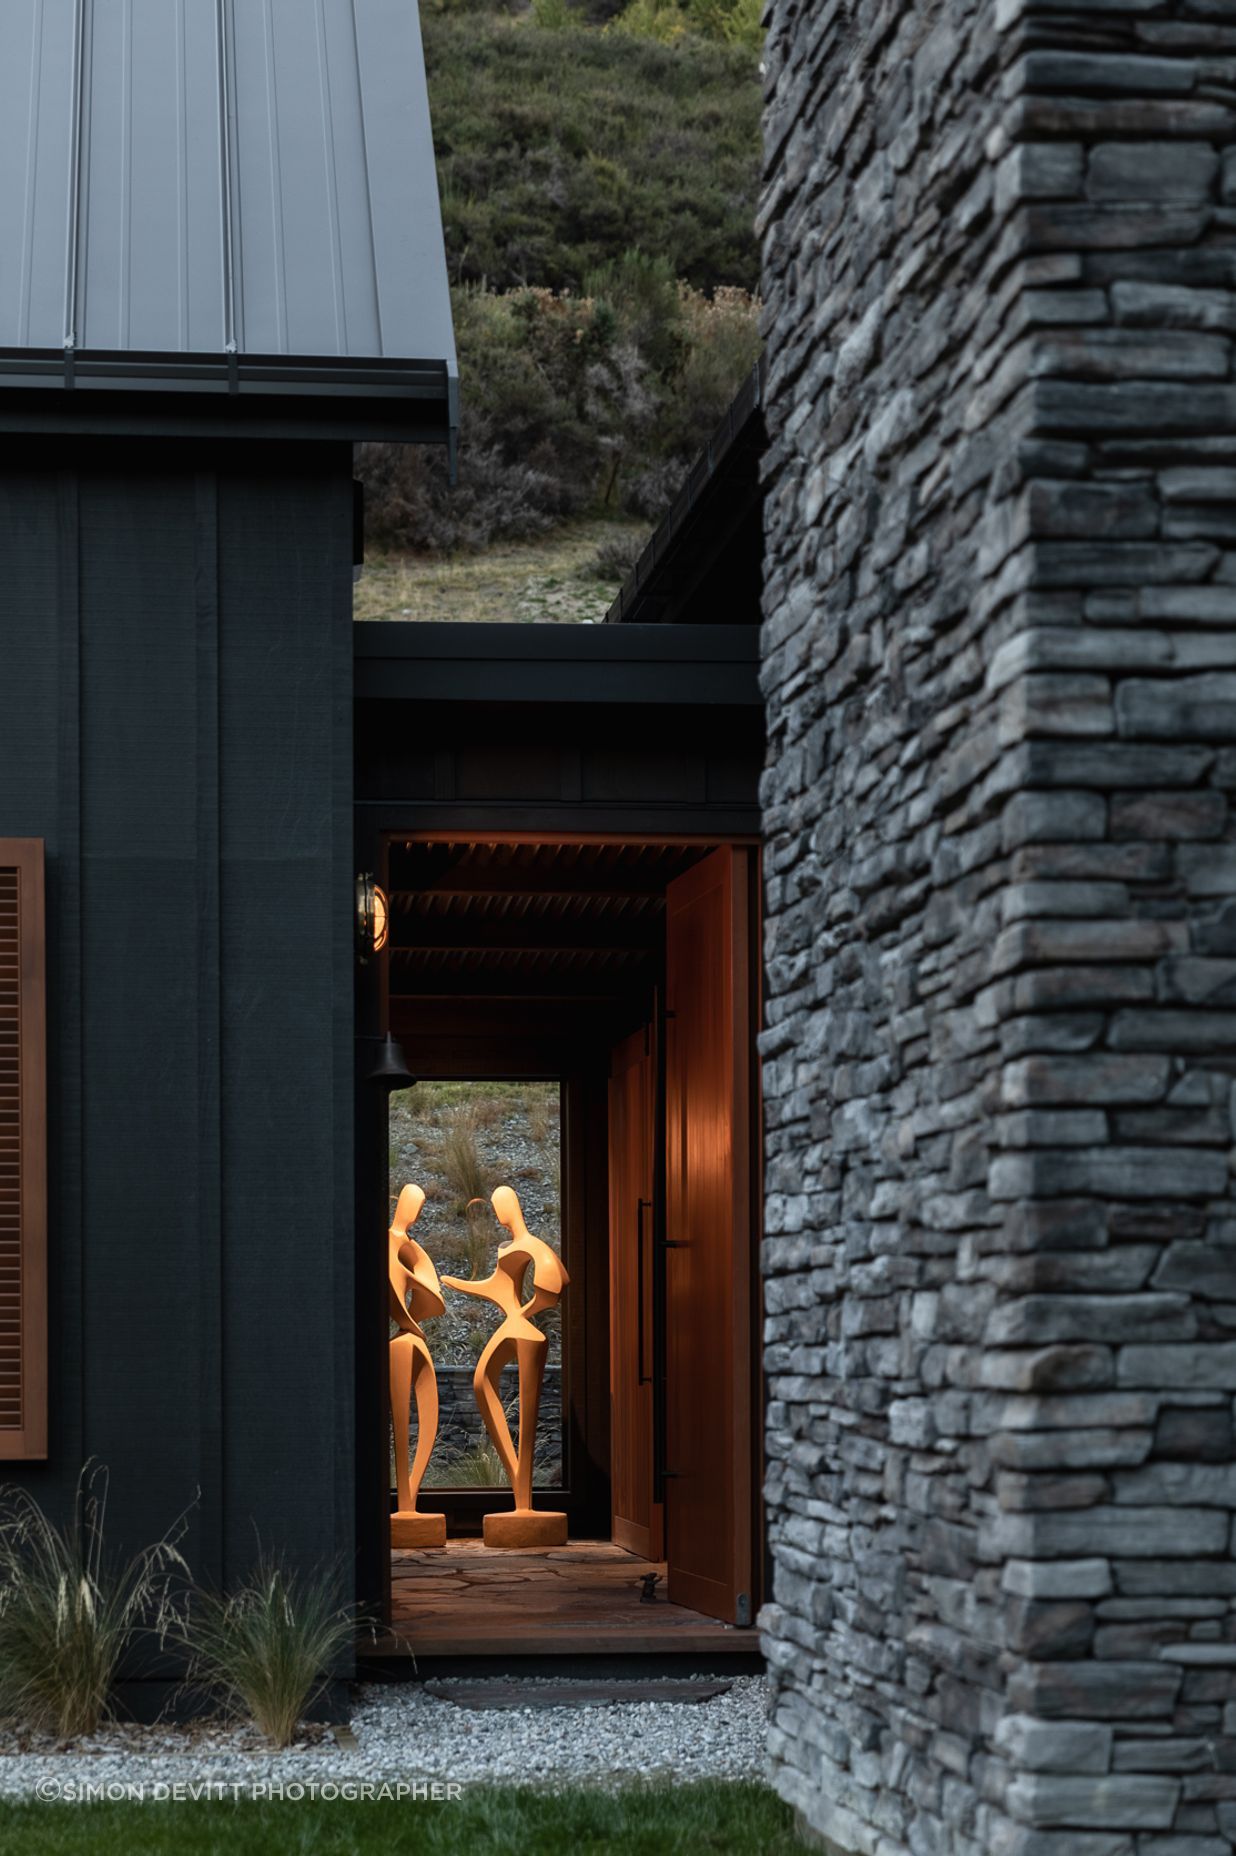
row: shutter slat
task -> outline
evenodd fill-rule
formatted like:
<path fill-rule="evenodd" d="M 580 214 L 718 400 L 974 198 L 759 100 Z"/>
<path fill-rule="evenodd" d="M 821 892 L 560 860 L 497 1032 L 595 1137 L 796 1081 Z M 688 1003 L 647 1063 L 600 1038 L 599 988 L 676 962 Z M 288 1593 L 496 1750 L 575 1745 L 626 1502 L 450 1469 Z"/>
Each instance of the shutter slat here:
<path fill-rule="evenodd" d="M 0 1067 L 0 1279 L 6 1292 L 0 1299 L 0 1384 L 5 1388 L 0 1410 L 6 1428 L 22 1428 L 21 1373 L 23 1350 L 20 1291 L 22 1255 L 21 1128 L 20 1076 L 21 1035 L 19 986 L 21 919 L 18 905 L 19 873 L 16 867 L 0 867 L 0 1045 L 9 1057 Z"/>

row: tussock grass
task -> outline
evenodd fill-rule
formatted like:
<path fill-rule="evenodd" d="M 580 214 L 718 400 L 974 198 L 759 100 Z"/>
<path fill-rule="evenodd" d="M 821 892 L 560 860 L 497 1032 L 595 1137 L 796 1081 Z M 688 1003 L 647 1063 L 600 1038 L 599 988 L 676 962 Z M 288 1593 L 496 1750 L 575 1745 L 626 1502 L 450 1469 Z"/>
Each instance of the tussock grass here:
<path fill-rule="evenodd" d="M 353 1636 L 358 1622 L 350 1609 L 339 1605 L 335 1578 L 329 1574 L 298 1574 L 276 1556 L 263 1554 L 245 1583 L 226 1596 L 195 1590 L 187 1619 L 177 1633 L 190 1655 L 190 1681 L 209 1690 L 231 1717 L 249 1718 L 276 1747 L 289 1745 L 303 1716 L 325 1687 L 339 1654 Z"/>
<path fill-rule="evenodd" d="M 558 1105 L 543 1092 L 532 1097 L 527 1106 L 529 1134 L 536 1145 L 542 1148 L 548 1142 L 557 1123 Z"/>
<path fill-rule="evenodd" d="M 486 1201 L 492 1188 L 490 1170 L 482 1160 L 477 1143 L 477 1122 L 473 1112 L 465 1108 L 454 1111 L 444 1132 L 440 1149 L 440 1163 L 448 1185 L 455 1198 L 455 1212 L 466 1212 L 474 1200 Z"/>
<path fill-rule="evenodd" d="M 496 1448 L 487 1437 L 469 1449 L 458 1453 L 431 1471 L 431 1482 L 427 1480 L 426 1486 L 436 1488 L 497 1488 L 509 1486 L 509 1481 Z"/>
<path fill-rule="evenodd" d="M 69 1739 L 94 1732 L 108 1713 L 117 1670 L 127 1647 L 145 1630 L 162 1639 L 178 1620 L 171 1580 L 188 1569 L 176 1545 L 184 1530 L 183 1518 L 161 1540 L 121 1563 L 111 1561 L 106 1550 L 105 1523 L 108 1477 L 104 1467 L 88 1463 L 79 1481 L 72 1521 L 65 1527 L 56 1527 L 25 1489 L 0 1489 L 0 1719 L 23 1728 Z"/>
<path fill-rule="evenodd" d="M 470 1279 L 479 1281 L 491 1273 L 491 1268 L 496 1262 L 496 1255 L 499 1238 L 487 1204 L 478 1202 L 468 1207 L 468 1227 L 464 1248 Z"/>

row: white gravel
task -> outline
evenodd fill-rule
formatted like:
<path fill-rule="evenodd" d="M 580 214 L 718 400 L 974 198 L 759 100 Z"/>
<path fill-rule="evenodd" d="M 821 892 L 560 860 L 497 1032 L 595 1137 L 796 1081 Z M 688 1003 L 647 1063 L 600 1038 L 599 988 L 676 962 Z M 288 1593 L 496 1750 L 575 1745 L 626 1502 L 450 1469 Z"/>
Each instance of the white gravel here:
<path fill-rule="evenodd" d="M 733 1679 L 728 1692 L 703 1702 L 629 1701 L 543 1708 L 475 1710 L 429 1694 L 417 1683 L 362 1687 L 357 1690 L 350 1724 L 358 1746 L 340 1745 L 332 1729 L 310 1729 L 298 1745 L 279 1753 L 263 1745 L 252 1729 L 217 1725 L 137 1727 L 117 1725 L 74 1745 L 0 1746 L 0 1796 L 72 1796 L 74 1786 L 142 1786 L 150 1796 L 155 1786 L 210 1784 L 247 1794 L 273 1784 L 426 1781 L 460 1784 L 611 1785 L 654 1778 L 743 1780 L 763 1777 L 766 1712 L 764 1679 L 750 1675 Z"/>

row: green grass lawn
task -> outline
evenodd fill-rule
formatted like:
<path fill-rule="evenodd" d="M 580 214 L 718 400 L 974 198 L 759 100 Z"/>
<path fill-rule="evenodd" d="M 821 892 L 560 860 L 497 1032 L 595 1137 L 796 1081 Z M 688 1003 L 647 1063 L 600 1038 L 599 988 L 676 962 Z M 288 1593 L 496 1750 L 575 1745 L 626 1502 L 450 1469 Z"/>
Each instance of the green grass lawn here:
<path fill-rule="evenodd" d="M 586 1852 L 615 1851 L 624 1856 L 798 1856 L 808 1848 L 794 1834 L 791 1813 L 767 1788 L 756 1784 L 703 1783 L 673 1787 L 632 1788 L 614 1792 L 583 1788 L 560 1793 L 470 1787 L 459 1802 L 218 1802 L 66 1804 L 0 1803 L 0 1850 L 38 1856 L 166 1856 L 266 1856 L 270 1852 L 295 1852 L 297 1856 L 340 1856 L 354 1852 L 385 1856 L 405 1850 L 424 1856 L 583 1856 Z"/>

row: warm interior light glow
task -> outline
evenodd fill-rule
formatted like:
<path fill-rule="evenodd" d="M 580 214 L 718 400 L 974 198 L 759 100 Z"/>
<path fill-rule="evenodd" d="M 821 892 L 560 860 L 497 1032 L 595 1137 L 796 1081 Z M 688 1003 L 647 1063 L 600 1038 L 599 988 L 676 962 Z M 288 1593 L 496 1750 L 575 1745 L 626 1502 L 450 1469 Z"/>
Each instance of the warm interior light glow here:
<path fill-rule="evenodd" d="M 389 933 L 389 907 L 387 894 L 370 873 L 360 873 L 356 882 L 356 921 L 360 956 L 363 961 L 372 953 L 380 952 L 387 944 Z"/>

